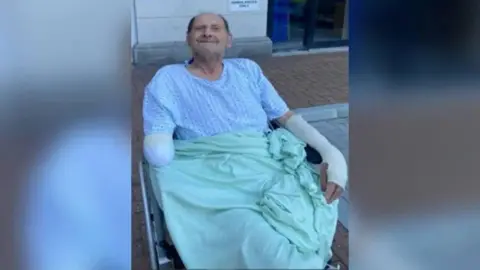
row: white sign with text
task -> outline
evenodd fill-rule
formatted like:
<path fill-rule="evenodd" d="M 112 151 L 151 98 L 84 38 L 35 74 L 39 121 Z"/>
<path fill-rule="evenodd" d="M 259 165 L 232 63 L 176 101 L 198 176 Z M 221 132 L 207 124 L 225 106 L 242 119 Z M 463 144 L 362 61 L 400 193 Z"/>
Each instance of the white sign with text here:
<path fill-rule="evenodd" d="M 229 0 L 229 5 L 230 11 L 234 12 L 243 11 L 256 11 L 260 10 L 260 3 L 259 5 L 260 0 Z"/>

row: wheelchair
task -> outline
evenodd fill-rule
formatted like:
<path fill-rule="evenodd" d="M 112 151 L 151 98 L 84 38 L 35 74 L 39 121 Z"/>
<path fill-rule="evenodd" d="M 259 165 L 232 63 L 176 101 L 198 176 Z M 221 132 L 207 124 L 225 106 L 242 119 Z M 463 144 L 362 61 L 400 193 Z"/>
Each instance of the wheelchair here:
<path fill-rule="evenodd" d="M 144 159 L 138 163 L 139 168 L 141 188 L 146 224 L 146 229 L 148 244 L 151 270 L 172 269 L 186 269 L 175 247 L 169 238 L 168 231 L 164 218 L 163 212 L 153 192 L 153 188 L 149 174 L 150 168 L 148 162 Z M 323 160 L 320 154 L 311 147 L 307 145 L 305 148 L 307 161 L 316 165 L 321 164 Z M 270 129 L 273 130 L 279 128 L 279 124 L 272 120 L 269 124 Z"/>

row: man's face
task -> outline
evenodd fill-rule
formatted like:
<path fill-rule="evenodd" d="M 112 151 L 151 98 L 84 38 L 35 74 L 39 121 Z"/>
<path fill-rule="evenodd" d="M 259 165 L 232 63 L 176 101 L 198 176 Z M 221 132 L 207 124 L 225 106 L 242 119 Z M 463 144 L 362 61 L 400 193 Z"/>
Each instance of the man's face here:
<path fill-rule="evenodd" d="M 187 42 L 194 53 L 202 55 L 223 55 L 225 49 L 231 47 L 231 37 L 228 31 L 222 18 L 214 14 L 202 14 L 197 16 L 193 23 L 191 32 L 187 34 Z"/>

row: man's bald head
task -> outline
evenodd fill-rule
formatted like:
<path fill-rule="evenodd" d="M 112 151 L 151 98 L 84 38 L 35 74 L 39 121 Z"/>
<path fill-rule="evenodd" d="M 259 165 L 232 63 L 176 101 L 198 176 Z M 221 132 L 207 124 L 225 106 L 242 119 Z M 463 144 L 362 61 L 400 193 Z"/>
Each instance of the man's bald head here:
<path fill-rule="evenodd" d="M 201 13 L 191 18 L 188 24 L 187 29 L 187 34 L 191 32 L 193 28 L 193 26 L 197 17 L 204 15 L 211 15 L 218 16 L 223 22 L 225 30 L 230 34 L 230 29 L 229 24 L 225 17 L 223 15 L 215 13 Z"/>

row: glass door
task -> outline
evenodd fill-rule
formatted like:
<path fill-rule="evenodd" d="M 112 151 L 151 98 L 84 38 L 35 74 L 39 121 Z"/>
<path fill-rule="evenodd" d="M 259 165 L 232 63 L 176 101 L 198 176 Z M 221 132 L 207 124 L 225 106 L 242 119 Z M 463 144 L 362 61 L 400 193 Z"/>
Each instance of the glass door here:
<path fill-rule="evenodd" d="M 274 49 L 302 49 L 306 26 L 306 17 L 307 13 L 306 8 L 308 0 L 269 0 L 267 30 L 268 34 L 274 45 Z"/>
<path fill-rule="evenodd" d="M 311 8 L 314 14 L 309 14 L 311 18 L 310 22 L 307 26 L 308 31 L 311 36 L 307 36 L 305 46 L 309 48 L 340 46 L 344 46 L 347 45 L 348 35 L 348 0 L 311 0 Z"/>
<path fill-rule="evenodd" d="M 306 49 L 347 45 L 348 35 L 348 0 L 269 0 L 267 27 L 267 33 L 274 45 L 274 50 L 297 49 Z"/>

